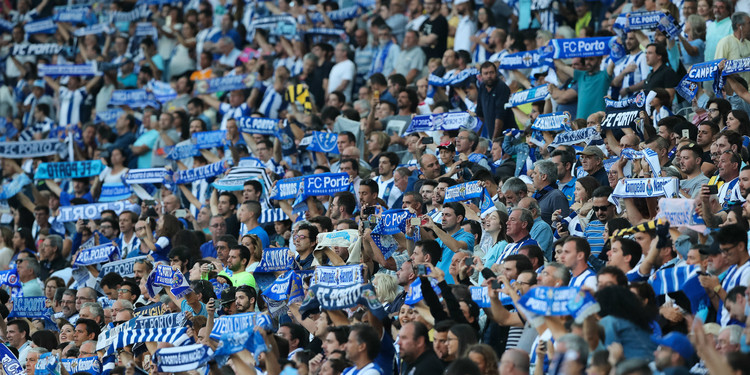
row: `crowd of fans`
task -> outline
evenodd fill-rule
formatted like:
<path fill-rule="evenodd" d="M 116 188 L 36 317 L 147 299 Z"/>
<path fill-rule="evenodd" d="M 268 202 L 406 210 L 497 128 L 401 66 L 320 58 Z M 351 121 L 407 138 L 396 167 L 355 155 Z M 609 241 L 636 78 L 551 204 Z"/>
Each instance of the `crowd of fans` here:
<path fill-rule="evenodd" d="M 11 356 L 0 350 L 4 374 L 54 374 L 50 360 L 97 359 L 91 374 L 182 373 L 298 375 L 715 374 L 750 374 L 750 204 L 750 112 L 749 73 L 721 74 L 731 65 L 750 63 L 750 0 L 453 0 L 302 1 L 180 0 L 114 1 L 0 0 L 0 67 L 1 164 L 0 215 L 0 334 Z M 564 58 L 514 70 L 508 56 L 530 60 L 556 39 L 614 38 L 610 55 Z M 155 341 L 123 345 L 123 325 L 182 312 L 185 342 L 144 329 Z M 165 371 L 164 349 L 201 343 L 217 354 L 188 369 L 192 356 L 178 357 L 183 370 Z M 674 36 L 657 27 L 623 29 L 620 21 L 639 11 L 667 14 L 680 31 Z M 579 315 L 570 298 L 555 303 L 571 309 L 570 315 L 535 310 L 530 300 L 550 302 L 569 292 L 592 299 L 595 309 Z M 376 301 L 350 303 L 346 290 L 366 291 L 323 281 L 354 270 L 356 282 L 373 287 Z M 307 178 L 345 173 L 347 188 L 305 196 Z M 261 337 L 217 361 L 236 333 Z M 81 261 L 109 244 L 114 245 L 116 256 L 93 264 Z M 255 324 L 227 331 L 218 327 L 249 312 Z M 189 286 L 158 284 L 166 264 Z M 44 317 L 24 312 L 32 297 L 46 298 Z M 280 186 L 298 180 L 305 187 L 289 197 Z M 383 219 L 401 211 L 409 216 L 393 226 Z M 288 268 L 270 268 L 278 256 L 291 258 Z M 623 123 L 619 107 L 635 108 L 636 115 Z M 690 81 L 705 68 L 713 68 L 710 79 Z M 219 143 L 202 147 L 209 134 L 220 134 Z M 458 198 L 475 186 L 485 195 Z M 159 173 L 157 181 L 136 178 L 146 173 Z M 261 119 L 270 121 L 273 129 L 260 129 Z M 39 152 L 52 139 L 55 151 Z M 527 101 L 543 88 L 549 93 Z"/>

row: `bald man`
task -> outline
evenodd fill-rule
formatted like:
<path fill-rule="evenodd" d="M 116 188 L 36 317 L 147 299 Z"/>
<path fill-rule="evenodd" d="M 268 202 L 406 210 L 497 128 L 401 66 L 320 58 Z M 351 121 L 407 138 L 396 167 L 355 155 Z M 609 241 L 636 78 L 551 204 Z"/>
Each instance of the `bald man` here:
<path fill-rule="evenodd" d="M 438 160 L 436 156 L 432 154 L 423 154 L 420 160 L 420 167 L 425 179 L 436 180 L 441 174 L 441 168 Z"/>
<path fill-rule="evenodd" d="M 530 361 L 527 353 L 518 349 L 509 349 L 504 352 L 501 358 L 499 366 L 500 373 L 504 375 L 525 375 L 529 374 Z"/>

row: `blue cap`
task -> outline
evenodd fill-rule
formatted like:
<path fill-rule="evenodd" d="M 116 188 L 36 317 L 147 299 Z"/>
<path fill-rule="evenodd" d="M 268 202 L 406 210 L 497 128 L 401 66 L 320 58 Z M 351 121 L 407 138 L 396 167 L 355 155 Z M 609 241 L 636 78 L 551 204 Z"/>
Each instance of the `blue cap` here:
<path fill-rule="evenodd" d="M 685 361 L 690 361 L 695 353 L 694 349 L 687 336 L 681 333 L 677 332 L 672 332 L 661 338 L 663 339 L 656 340 L 656 344 L 668 347 L 682 356 Z"/>

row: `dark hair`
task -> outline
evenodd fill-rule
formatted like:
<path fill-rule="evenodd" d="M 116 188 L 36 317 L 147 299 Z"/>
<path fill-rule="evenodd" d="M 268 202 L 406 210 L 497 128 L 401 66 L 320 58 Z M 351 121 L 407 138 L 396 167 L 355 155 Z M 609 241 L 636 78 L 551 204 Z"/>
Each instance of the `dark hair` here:
<path fill-rule="evenodd" d="M 570 242 L 574 242 L 576 246 L 576 252 L 584 252 L 584 261 L 588 260 L 591 253 L 591 247 L 586 238 L 573 236 L 569 236 L 564 240 L 563 244 Z"/>
<path fill-rule="evenodd" d="M 76 322 L 76 326 L 81 324 L 85 325 L 85 327 L 87 334 L 95 333 L 94 334 L 94 336 L 93 340 L 97 340 L 100 332 L 100 328 L 98 324 L 94 320 L 90 319 L 81 319 L 79 318 Z"/>
<path fill-rule="evenodd" d="M 135 296 L 136 300 L 137 299 L 141 296 L 140 286 L 134 281 L 131 279 L 127 278 L 123 280 L 120 286 L 120 287 L 124 286 L 128 286 L 131 290 L 131 294 Z"/>
<path fill-rule="evenodd" d="M 399 88 L 403 89 L 406 88 L 407 83 L 406 79 L 404 75 L 397 73 L 395 73 L 388 76 L 388 80 L 395 84 L 399 85 Z"/>
<path fill-rule="evenodd" d="M 560 156 L 560 160 L 563 165 L 569 164 L 571 167 L 575 162 L 575 155 L 570 152 L 567 151 L 562 149 L 556 149 L 551 153 L 550 154 L 550 159 L 557 156 Z M 592 177 L 592 179 L 597 180 Z"/>
<path fill-rule="evenodd" d="M 722 120 L 723 124 L 726 125 L 727 115 L 732 109 L 732 105 L 728 100 L 721 98 L 713 98 L 708 101 L 705 108 L 709 108 L 711 104 L 716 103 Z M 718 124 L 717 125 L 718 128 Z"/>
<path fill-rule="evenodd" d="M 624 272 L 620 269 L 614 266 L 604 266 L 596 275 L 609 274 L 614 276 L 616 280 L 618 286 L 624 287 L 628 287 L 628 281 L 627 277 Z"/>
<path fill-rule="evenodd" d="M 347 191 L 343 192 L 335 193 L 334 198 L 338 198 L 338 206 L 345 206 L 345 212 L 351 216 L 356 208 L 356 201 L 355 196 L 351 193 Z M 347 160 L 352 160 L 350 159 L 344 159 Z"/>
<path fill-rule="evenodd" d="M 453 209 L 454 212 L 456 216 L 460 216 L 464 219 L 466 214 L 464 206 L 459 202 L 450 202 L 444 204 L 443 208 L 448 208 Z"/>
<path fill-rule="evenodd" d="M 743 110 L 736 109 L 729 112 L 740 122 L 738 130 L 739 134 L 750 134 L 750 118 L 747 112 Z"/>
<path fill-rule="evenodd" d="M 338 137 L 345 136 L 346 136 L 349 142 L 356 142 L 356 138 L 354 134 L 352 132 L 348 131 L 341 131 L 343 132 L 339 132 Z"/>
<path fill-rule="evenodd" d="M 339 169 L 343 163 L 351 163 L 352 167 L 352 168 L 358 175 L 359 171 L 359 161 L 351 158 L 345 158 L 341 160 L 339 164 Z"/>
<path fill-rule="evenodd" d="M 104 275 L 100 282 L 100 286 L 106 286 L 110 289 L 113 289 L 121 285 L 124 279 L 118 273 L 114 272 L 109 273 Z"/>
<path fill-rule="evenodd" d="M 258 192 L 262 192 L 263 190 L 262 184 L 259 181 L 255 180 L 248 180 L 243 184 L 243 188 L 245 186 L 252 186 L 254 190 L 255 190 Z"/>
<path fill-rule="evenodd" d="M 434 240 L 421 240 L 416 242 L 415 246 L 421 246 L 423 253 L 430 255 L 430 263 L 434 266 L 441 260 L 442 256 L 442 249 L 438 242 Z"/>
<path fill-rule="evenodd" d="M 747 245 L 747 232 L 742 229 L 739 225 L 735 224 L 731 224 L 723 227 L 719 230 L 717 236 L 716 234 L 716 239 L 720 245 L 737 245 L 741 243 Z M 743 249 L 746 247 L 745 245 Z"/>
<path fill-rule="evenodd" d="M 468 351 L 468 348 L 478 342 L 477 333 L 469 324 L 457 324 L 452 326 L 448 331 L 454 334 L 458 339 L 458 357 L 465 357 Z"/>
<path fill-rule="evenodd" d="M 307 230 L 309 235 L 309 238 L 312 243 L 315 243 L 317 240 L 317 236 L 319 232 L 316 226 L 309 224 L 303 224 L 298 228 L 298 232 L 302 230 Z"/>
<path fill-rule="evenodd" d="M 30 334 L 29 336 L 30 329 L 29 325 L 27 321 L 22 319 L 13 319 L 7 323 L 7 326 L 14 325 L 16 325 L 19 331 L 21 331 L 25 332 L 25 340 L 29 340 L 30 338 Z"/>
<path fill-rule="evenodd" d="M 652 43 L 647 45 L 647 48 L 653 46 L 655 49 L 655 53 L 660 56 L 662 64 L 669 66 L 669 62 L 668 53 L 666 47 L 660 44 L 656 43 Z"/>
<path fill-rule="evenodd" d="M 381 86 L 387 86 L 387 80 L 385 76 L 381 73 L 376 73 L 372 75 L 371 75 L 369 79 L 372 84 L 375 84 Z"/>
<path fill-rule="evenodd" d="M 457 184 L 457 181 L 448 177 L 440 177 L 437 182 L 440 183 L 444 183 L 448 185 L 448 187 L 451 187 Z"/>
<path fill-rule="evenodd" d="M 603 198 L 601 197 L 607 198 L 612 194 L 613 190 L 610 186 L 600 186 L 593 191 L 592 196 L 594 198 Z"/>
<path fill-rule="evenodd" d="M 630 255 L 631 259 L 629 265 L 631 269 L 636 267 L 641 258 L 642 254 L 642 249 L 639 243 L 631 239 L 626 238 L 622 237 L 616 237 L 613 242 L 619 242 L 623 253 L 623 255 Z"/>
<path fill-rule="evenodd" d="M 528 256 L 529 260 L 533 259 L 537 259 L 537 263 L 540 267 L 544 265 L 545 261 L 545 257 L 543 252 L 541 248 L 537 245 L 530 244 L 530 245 L 521 246 L 520 250 L 524 249 L 528 249 Z"/>
<path fill-rule="evenodd" d="M 49 330 L 42 330 L 34 332 L 31 336 L 31 339 L 34 344 L 39 347 L 42 347 L 50 351 L 56 349 L 58 345 L 58 340 L 56 334 Z"/>
<path fill-rule="evenodd" d="M 739 133 L 732 130 L 725 129 L 721 131 L 718 135 L 717 139 L 721 137 L 725 137 L 730 145 L 731 146 L 736 146 L 737 153 L 742 149 L 743 141 L 743 137 Z"/>
<path fill-rule="evenodd" d="M 511 261 L 515 261 L 516 272 L 519 274 L 524 271 L 533 270 L 533 266 L 530 260 L 526 255 L 520 254 L 514 254 L 508 256 L 503 260 L 504 262 Z"/>
<path fill-rule="evenodd" d="M 379 192 L 379 187 L 377 182 L 373 180 L 368 178 L 368 179 L 363 180 L 360 182 L 360 186 L 366 186 L 370 189 L 371 193 L 377 195 Z"/>
<path fill-rule="evenodd" d="M 443 375 L 482 375 L 476 363 L 471 360 L 467 357 L 463 357 L 455 360 L 447 367 Z M 491 364 L 485 364 L 488 365 L 493 365 Z"/>
<path fill-rule="evenodd" d="M 319 224 L 321 227 L 323 232 L 329 232 L 333 231 L 333 224 L 332 219 L 326 216 L 315 216 L 317 217 L 310 218 L 308 221 L 313 224 Z"/>
<path fill-rule="evenodd" d="M 238 204 L 238 200 L 237 196 L 232 193 L 228 191 L 224 191 L 219 194 L 219 197 L 226 196 L 228 197 L 230 204 L 231 207 L 236 207 Z"/>
<path fill-rule="evenodd" d="M 251 255 L 251 254 L 250 250 L 246 247 L 240 244 L 238 244 L 231 247 L 230 246 L 230 251 L 233 250 L 237 250 L 239 251 L 240 261 L 245 260 L 247 260 L 246 266 L 250 263 Z"/>
<path fill-rule="evenodd" d="M 282 327 L 288 327 L 290 331 L 290 335 L 292 339 L 297 339 L 299 343 L 297 347 L 304 348 L 308 345 L 309 339 L 309 335 L 303 326 L 295 323 L 287 322 L 280 325 Z"/>
<path fill-rule="evenodd" d="M 601 306 L 600 317 L 605 317 L 609 315 L 627 320 L 646 331 L 651 332 L 650 322 L 654 319 L 645 309 L 636 308 L 642 304 L 635 295 L 625 287 L 621 286 L 608 286 L 596 292 L 595 297 Z"/>
<path fill-rule="evenodd" d="M 347 326 L 330 326 L 326 329 L 328 333 L 333 333 L 338 343 L 342 344 L 347 342 L 350 331 L 350 328 Z"/>
<path fill-rule="evenodd" d="M 732 302 L 736 302 L 738 296 L 744 296 L 744 295 L 746 291 L 746 287 L 741 285 L 738 285 L 728 291 L 727 292 L 726 296 L 726 300 Z"/>
<path fill-rule="evenodd" d="M 434 327 L 435 331 L 440 333 L 444 333 L 449 331 L 451 327 L 455 325 L 456 323 L 455 321 L 451 320 L 442 320 L 444 321 L 437 322 Z"/>
<path fill-rule="evenodd" d="M 373 327 L 365 324 L 360 323 L 352 326 L 351 328 L 351 332 L 355 333 L 356 340 L 360 343 L 364 343 L 367 348 L 367 355 L 370 360 L 374 360 L 380 352 L 381 340 L 378 334 Z"/>

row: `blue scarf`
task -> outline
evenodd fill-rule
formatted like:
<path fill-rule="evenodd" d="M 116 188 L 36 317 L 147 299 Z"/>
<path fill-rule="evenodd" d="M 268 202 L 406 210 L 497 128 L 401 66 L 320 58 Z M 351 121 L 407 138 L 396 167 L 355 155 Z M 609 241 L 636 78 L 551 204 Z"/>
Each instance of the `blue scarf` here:
<path fill-rule="evenodd" d="M 750 58 L 744 58 L 740 59 L 732 60 L 727 60 L 723 71 L 722 72 L 722 76 L 726 76 L 744 72 L 750 71 Z"/>
<path fill-rule="evenodd" d="M 134 277 L 134 273 L 133 269 L 135 262 L 141 260 L 145 260 L 147 256 L 140 256 L 136 257 L 128 258 L 122 260 L 110 262 L 103 265 L 100 272 L 100 277 L 107 274 L 114 272 L 118 274 L 122 277 Z"/>
<path fill-rule="evenodd" d="M 278 135 L 281 141 L 282 151 L 282 156 L 287 156 L 297 154 L 297 147 L 295 141 L 294 143 L 295 138 L 291 128 L 287 123 L 281 129 Z"/>
<path fill-rule="evenodd" d="M 474 301 L 475 301 L 480 308 L 491 308 L 491 301 L 489 295 L 487 291 L 487 287 L 477 286 L 473 286 L 469 287 L 472 299 Z M 508 295 L 498 292 L 498 297 L 500 302 L 503 306 L 512 305 L 513 303 L 512 298 Z"/>
<path fill-rule="evenodd" d="M 313 277 L 310 283 L 312 285 L 336 286 L 362 284 L 364 281 L 362 265 L 358 264 L 359 265 L 333 266 L 317 266 L 313 274 Z"/>
<path fill-rule="evenodd" d="M 244 133 L 252 134 L 273 135 L 277 135 L 279 130 L 278 127 L 279 120 L 267 118 L 245 117 L 236 118 L 239 130 Z"/>
<path fill-rule="evenodd" d="M 161 108 L 154 95 L 149 93 L 144 89 L 132 89 L 130 90 L 115 90 L 112 95 L 108 104 L 110 106 L 127 106 L 131 108 L 144 108 L 146 107 Z"/>
<path fill-rule="evenodd" d="M 4 271 L 0 271 L 0 286 L 8 286 L 12 288 L 17 288 L 22 286 L 22 285 L 18 276 L 16 268 L 12 268 Z"/>
<path fill-rule="evenodd" d="M 379 319 L 384 319 L 387 315 L 384 310 L 375 293 L 374 287 L 370 284 L 354 285 L 342 287 L 331 287 L 318 284 L 310 287 L 299 309 L 303 318 L 318 309 L 325 310 L 342 310 L 352 308 L 359 305 L 363 305 Z"/>
<path fill-rule="evenodd" d="M 634 105 L 639 108 L 641 108 L 644 106 L 646 99 L 646 95 L 642 89 L 634 97 L 618 100 L 613 100 L 605 97 L 605 104 L 607 108 L 625 108 Z"/>
<path fill-rule="evenodd" d="M 550 146 L 555 148 L 561 145 L 573 145 L 577 144 L 582 143 L 588 144 L 595 140 L 601 140 L 601 134 L 594 128 L 586 128 L 578 130 L 567 132 L 561 132 L 556 135 L 554 140 Z"/>
<path fill-rule="evenodd" d="M 392 235 L 405 232 L 406 220 L 417 216 L 407 210 L 401 209 L 394 209 L 383 212 L 372 232 L 373 234 L 386 235 Z"/>
<path fill-rule="evenodd" d="M 675 196 L 679 191 L 679 180 L 671 177 L 662 177 L 658 178 L 633 178 L 620 180 L 609 198 L 644 198 L 664 196 L 669 198 Z"/>
<path fill-rule="evenodd" d="M 133 169 L 129 170 L 127 174 L 123 176 L 123 181 L 127 184 L 131 185 L 133 184 L 156 183 L 163 183 L 164 177 L 167 173 L 167 170 L 164 168 L 147 168 L 145 169 Z"/>
<path fill-rule="evenodd" d="M 719 64 L 725 59 L 716 59 L 718 60 L 707 61 L 709 62 L 700 63 L 692 65 L 690 70 L 685 78 L 693 82 L 700 82 L 711 81 L 715 78 L 718 72 Z"/>
<path fill-rule="evenodd" d="M 198 149 L 223 148 L 226 141 L 226 130 L 217 130 L 213 131 L 198 132 L 191 135 L 191 139 L 192 143 L 196 145 Z"/>
<path fill-rule="evenodd" d="M 96 63 L 85 63 L 87 64 L 71 65 L 39 65 L 38 70 L 39 76 L 55 77 L 66 76 L 97 76 L 102 74 L 98 69 Z"/>
<path fill-rule="evenodd" d="M 410 286 L 409 292 L 407 294 L 405 298 L 404 303 L 411 306 L 415 305 L 423 300 L 422 288 L 421 287 L 422 285 L 421 278 L 417 278 Z M 438 285 L 437 280 L 433 278 L 429 278 L 430 284 L 432 288 L 436 295 L 440 295 L 442 292 Z"/>
<path fill-rule="evenodd" d="M 578 287 L 537 287 L 531 289 L 521 297 L 518 303 L 523 309 L 537 315 L 544 316 L 572 316 L 578 320 L 597 312 L 601 309 L 589 292 L 580 290 Z"/>
<path fill-rule="evenodd" d="M 191 169 L 177 171 L 175 184 L 184 184 L 206 179 L 222 174 L 227 171 L 228 167 L 227 161 L 221 161 L 207 165 Z"/>
<path fill-rule="evenodd" d="M 99 112 L 97 112 L 95 122 L 100 123 L 104 123 L 110 126 L 115 126 L 116 122 L 125 112 L 121 108 L 117 108 Z"/>
<path fill-rule="evenodd" d="M 147 86 L 158 102 L 165 103 L 174 99 L 177 97 L 177 92 L 172 88 L 170 84 L 152 79 Z"/>
<path fill-rule="evenodd" d="M 356 5 L 332 11 L 326 12 L 330 20 L 334 22 L 342 22 L 347 20 L 356 18 L 359 12 L 360 6 Z M 323 23 L 324 19 L 322 15 L 318 12 L 310 14 L 310 18 L 313 23 Z"/>
<path fill-rule="evenodd" d="M 294 258 L 290 252 L 290 249 L 286 247 L 280 248 L 269 248 L 263 249 L 263 256 L 255 272 L 274 272 L 291 270 L 294 263 Z"/>
<path fill-rule="evenodd" d="M 57 26 L 52 17 L 41 19 L 31 22 L 24 24 L 24 30 L 27 35 L 40 34 L 54 34 L 57 30 Z"/>
<path fill-rule="evenodd" d="M 659 11 L 650 11 L 646 12 L 639 12 L 623 14 L 618 16 L 613 27 L 615 32 L 622 37 L 628 32 L 635 30 L 650 30 L 657 29 L 672 38 L 679 36 L 680 29 L 675 24 L 675 20 L 670 14 Z"/>
<path fill-rule="evenodd" d="M 250 312 L 246 313 L 222 316 L 214 321 L 214 326 L 210 334 L 210 337 L 215 340 L 219 340 L 223 335 L 229 332 L 239 332 L 253 328 L 257 326 L 266 329 L 272 329 L 272 323 L 269 315 L 258 312 Z"/>
<path fill-rule="evenodd" d="M 463 128 L 474 130 L 481 126 L 481 122 L 479 122 L 467 112 L 449 112 L 445 113 L 415 116 L 410 123 L 404 134 L 408 134 L 416 132 L 439 131 L 457 130 Z"/>
<path fill-rule="evenodd" d="M 317 28 L 310 28 L 304 32 L 306 36 L 307 35 L 322 36 L 329 36 L 341 38 L 344 42 L 348 42 L 349 38 L 344 29 Z"/>
<path fill-rule="evenodd" d="M 179 346 L 185 343 L 192 343 L 193 339 L 187 334 L 187 328 L 183 327 L 173 327 L 171 328 L 145 329 L 130 329 L 122 331 L 118 334 L 114 343 L 115 350 L 121 348 L 138 343 L 153 342 L 166 342 L 174 345 Z"/>
<path fill-rule="evenodd" d="M 549 40 L 554 50 L 551 57 L 555 59 L 580 58 L 609 55 L 611 51 L 610 48 L 610 43 L 612 39 L 616 39 L 616 37 L 592 37 L 588 38 L 558 39 Z"/>
<path fill-rule="evenodd" d="M 607 108 L 605 117 L 601 124 L 601 129 L 628 128 L 635 128 L 635 122 L 638 118 L 641 109 L 632 105 L 625 108 Z"/>
<path fill-rule="evenodd" d="M 52 310 L 46 306 L 46 297 L 21 297 L 19 298 L 14 298 L 13 303 L 13 308 L 7 318 L 48 318 L 52 315 Z"/>
<path fill-rule="evenodd" d="M 47 163 L 42 163 L 37 167 L 34 178 L 39 180 L 44 179 L 69 179 L 86 177 L 97 176 L 103 171 L 105 167 L 101 160 L 90 160 L 86 161 L 67 162 Z"/>
<path fill-rule="evenodd" d="M 475 77 L 481 74 L 476 68 L 469 68 L 458 73 L 447 77 L 440 77 L 430 73 L 428 80 L 428 84 L 434 86 L 440 87 L 457 85 L 462 83 L 471 77 Z"/>
<path fill-rule="evenodd" d="M 255 77 L 249 74 L 247 75 L 236 75 L 197 81 L 195 83 L 195 94 L 207 94 L 222 91 L 243 90 L 252 87 L 255 82 Z"/>
<path fill-rule="evenodd" d="M 109 34 L 113 31 L 110 27 L 108 23 L 100 23 L 81 28 L 77 28 L 74 32 L 75 37 L 80 37 L 88 35 L 96 35 Z"/>
<path fill-rule="evenodd" d="M 369 76 L 370 76 L 376 73 L 382 73 L 386 61 L 393 42 L 389 41 L 383 48 L 381 51 L 377 51 L 374 64 L 372 64 L 369 72 Z M 390 72 L 385 72 L 388 73 Z"/>
<path fill-rule="evenodd" d="M 99 360 L 98 356 L 90 356 L 92 357 L 80 358 L 68 359 L 64 359 L 60 360 L 62 366 L 67 370 L 69 374 L 80 372 L 86 372 L 93 375 L 99 375 L 102 371 L 102 366 Z"/>
<path fill-rule="evenodd" d="M 676 227 L 695 225 L 706 225 L 702 218 L 695 211 L 695 205 L 694 200 L 677 198 L 673 199 L 669 198 L 659 199 L 659 216 L 667 218 L 671 226 Z"/>
<path fill-rule="evenodd" d="M 499 66 L 499 69 L 508 70 L 528 69 L 546 66 L 554 66 L 554 63 L 552 59 L 548 57 L 550 53 L 550 47 L 548 46 L 530 51 L 525 51 L 507 55 L 501 58 Z"/>
<path fill-rule="evenodd" d="M 179 347 L 162 348 L 157 350 L 154 355 L 154 359 L 157 366 L 158 371 L 171 373 L 191 371 L 199 368 L 205 365 L 213 356 L 213 350 L 209 347 L 202 344 L 196 344 Z"/>
<path fill-rule="evenodd" d="M 162 149 L 164 153 L 166 158 L 170 160 L 179 160 L 183 159 L 190 158 L 201 155 L 200 150 L 198 146 L 194 144 L 184 144 L 177 146 L 167 146 Z"/>
<path fill-rule="evenodd" d="M 311 135 L 306 137 L 300 142 L 300 146 L 307 146 L 307 151 L 321 152 L 325 153 L 340 154 L 337 146 L 337 141 L 338 135 L 335 133 L 322 132 L 318 131 L 313 131 Z"/>
<path fill-rule="evenodd" d="M 296 299 L 301 299 L 303 296 L 302 278 L 290 269 L 283 275 L 277 278 L 270 287 L 265 290 L 262 294 L 265 299 L 276 301 L 292 301 Z"/>
<path fill-rule="evenodd" d="M 189 286 L 188 281 L 179 270 L 174 270 L 169 266 L 160 264 L 149 274 L 146 285 L 147 291 L 150 296 L 156 296 L 161 291 L 162 287 L 167 286 L 171 288 L 172 294 L 179 298 L 183 297 L 188 294 L 191 290 Z"/>
<path fill-rule="evenodd" d="M 44 55 L 53 55 L 60 54 L 66 49 L 70 49 L 73 47 L 69 47 L 52 43 L 47 43 L 43 44 L 32 44 L 14 45 L 12 49 L 12 55 L 21 56 Z"/>
<path fill-rule="evenodd" d="M 446 189 L 444 203 L 468 201 L 474 199 L 479 199 L 480 203 L 479 204 L 480 211 L 483 213 L 495 205 L 494 204 L 486 189 L 480 185 L 480 181 L 471 181 L 461 184 L 455 185 Z"/>
<path fill-rule="evenodd" d="M 511 97 L 508 103 L 505 104 L 505 109 L 510 108 L 533 102 L 542 101 L 548 99 L 550 96 L 547 85 L 542 85 L 518 92 L 514 93 Z"/>
<path fill-rule="evenodd" d="M 169 313 L 169 307 L 163 303 L 159 302 L 154 304 L 149 305 L 138 308 L 134 311 L 134 316 L 137 317 L 150 316 L 154 316 L 161 315 Z"/>
<path fill-rule="evenodd" d="M 120 11 L 112 12 L 109 23 L 131 23 L 140 19 L 150 17 L 151 13 L 147 6 L 141 6 L 136 8 L 129 12 L 124 12 Z"/>
<path fill-rule="evenodd" d="M 0 157 L 12 159 L 35 158 L 54 155 L 65 151 L 65 144 L 56 139 L 48 139 L 46 140 L 42 140 L 26 142 L 0 142 Z"/>
<path fill-rule="evenodd" d="M 343 191 L 348 191 L 350 186 L 349 175 L 346 173 L 325 173 L 307 176 L 278 180 L 271 199 L 280 200 L 291 199 L 296 197 L 302 200 L 309 196 L 331 196 Z"/>
<path fill-rule="evenodd" d="M 107 244 L 101 245 L 94 247 L 80 250 L 76 258 L 73 263 L 73 266 L 85 266 L 99 264 L 112 261 L 120 260 L 120 253 L 118 248 L 112 243 Z"/>
<path fill-rule="evenodd" d="M 81 7 L 69 8 L 65 8 L 57 9 L 52 19 L 56 22 L 76 23 L 77 24 L 86 23 L 89 17 L 92 13 L 91 9 L 87 7 Z"/>
<path fill-rule="evenodd" d="M 699 88 L 698 84 L 687 79 L 686 75 L 678 84 L 678 85 L 675 89 L 678 94 L 690 102 L 696 96 Z"/>
<path fill-rule="evenodd" d="M 539 115 L 532 125 L 530 129 L 541 131 L 570 131 L 570 124 L 571 116 L 569 112 L 557 112 L 549 114 Z"/>
<path fill-rule="evenodd" d="M 243 350 L 247 350 L 257 356 L 262 352 L 268 351 L 264 340 L 260 333 L 251 329 L 244 329 L 246 330 L 228 332 L 222 335 L 219 340 L 220 341 L 215 354 L 215 359 L 220 366 L 223 366 L 231 355 L 239 352 Z"/>
<path fill-rule="evenodd" d="M 6 345 L 0 345 L 0 360 L 5 374 L 10 375 L 25 375 L 26 373 L 23 367 L 20 363 L 17 358 L 10 350 Z"/>
<path fill-rule="evenodd" d="M 5 200 L 9 199 L 18 194 L 23 190 L 25 186 L 30 184 L 32 182 L 27 175 L 22 173 L 15 176 L 7 183 L 3 184 L 0 193 L 0 200 Z"/>
<path fill-rule="evenodd" d="M 124 200 L 129 198 L 133 193 L 133 191 L 129 185 L 113 183 L 106 183 L 102 185 L 101 190 L 99 197 L 98 202 L 115 202 Z"/>

